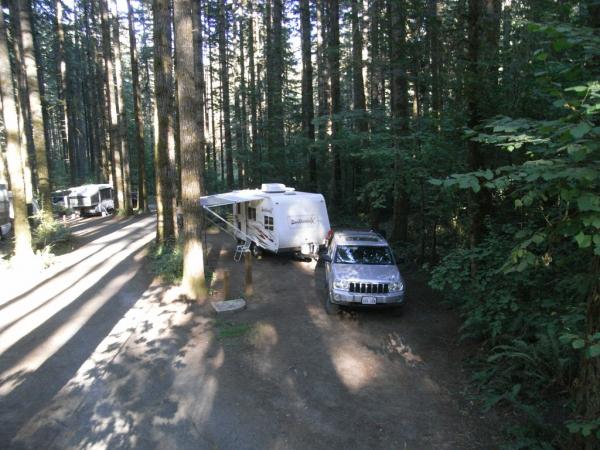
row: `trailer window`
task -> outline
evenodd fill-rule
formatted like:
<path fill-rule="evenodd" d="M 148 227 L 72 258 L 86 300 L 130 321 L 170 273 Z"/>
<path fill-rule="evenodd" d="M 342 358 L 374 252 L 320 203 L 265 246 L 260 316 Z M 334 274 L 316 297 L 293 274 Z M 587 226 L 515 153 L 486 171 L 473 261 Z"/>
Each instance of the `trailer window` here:
<path fill-rule="evenodd" d="M 256 208 L 250 207 L 248 207 L 248 219 L 251 220 L 256 220 Z"/>
<path fill-rule="evenodd" d="M 264 226 L 266 230 L 274 230 L 274 226 L 273 217 L 269 216 L 264 216 Z"/>

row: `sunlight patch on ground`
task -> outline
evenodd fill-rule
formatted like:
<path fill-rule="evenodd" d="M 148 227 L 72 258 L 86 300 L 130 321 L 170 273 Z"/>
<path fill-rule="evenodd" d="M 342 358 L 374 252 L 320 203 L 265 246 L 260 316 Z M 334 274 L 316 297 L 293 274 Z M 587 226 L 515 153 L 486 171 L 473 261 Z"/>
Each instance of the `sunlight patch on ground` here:
<path fill-rule="evenodd" d="M 277 345 L 278 341 L 278 334 L 276 328 L 272 325 L 268 323 L 260 322 L 255 325 L 253 330 L 248 339 L 251 345 L 255 347 L 256 349 L 264 351 L 269 351 Z"/>
<path fill-rule="evenodd" d="M 362 388 L 374 380 L 378 375 L 381 368 L 381 363 L 370 352 L 351 344 L 342 344 L 337 347 L 331 347 L 333 365 L 339 377 L 339 378 L 346 387 L 352 391 L 356 391 Z"/>
<path fill-rule="evenodd" d="M 80 273 L 87 271 L 84 267 L 74 270 L 75 274 L 68 272 L 61 277 L 52 281 L 52 286 L 45 296 L 36 295 L 37 290 L 4 309 L 0 323 L 0 356 L 27 336 L 31 331 L 41 326 L 76 300 L 89 289 L 93 287 L 99 291 L 65 318 L 64 322 L 50 333 L 45 340 L 25 354 L 8 370 L 0 374 L 0 379 L 6 379 L 17 372 L 31 372 L 38 368 L 72 338 L 115 294 L 124 285 L 134 277 L 137 272 L 125 269 L 123 273 L 108 280 L 102 285 L 97 285 L 115 266 L 145 246 L 154 237 L 154 231 L 133 242 L 126 245 L 113 245 L 106 251 L 113 252 L 111 256 L 103 252 L 93 257 L 98 259 L 95 269 L 86 274 Z M 8 382 L 0 387 L 0 395 L 7 395 L 17 384 Z"/>

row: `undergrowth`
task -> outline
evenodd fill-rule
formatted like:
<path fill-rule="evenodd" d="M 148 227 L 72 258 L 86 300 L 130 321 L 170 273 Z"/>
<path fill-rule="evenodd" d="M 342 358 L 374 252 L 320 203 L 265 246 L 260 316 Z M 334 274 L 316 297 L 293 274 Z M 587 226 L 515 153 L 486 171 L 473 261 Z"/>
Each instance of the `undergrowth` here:
<path fill-rule="evenodd" d="M 32 234 L 34 248 L 46 253 L 53 253 L 57 248 L 66 247 L 70 247 L 72 243 L 72 234 L 69 228 L 65 226 L 62 222 L 51 217 L 40 214 L 36 217 L 37 226 Z"/>
<path fill-rule="evenodd" d="M 509 237 L 515 231 L 509 228 L 491 230 L 488 239 L 473 249 L 458 249 L 448 254 L 432 272 L 430 286 L 444 292 L 446 301 L 457 307 L 462 317 L 461 338 L 480 343 L 481 352 L 473 363 L 472 394 L 479 399 L 485 411 L 497 407 L 513 419 L 506 424 L 507 449 L 536 448 L 540 449 L 563 448 L 568 445 L 569 424 L 568 419 L 574 409 L 570 390 L 577 370 L 578 355 L 566 336 L 570 333 L 578 334 L 584 327 L 584 294 L 587 286 L 583 281 L 584 266 L 556 243 L 553 263 L 521 271 L 512 271 L 507 268 L 505 255 L 509 254 L 513 242 Z M 472 263 L 478 268 L 474 275 L 470 269 Z M 571 275 L 567 278 L 561 276 L 568 269 Z"/>
<path fill-rule="evenodd" d="M 156 275 L 161 277 L 166 283 L 178 283 L 181 281 L 183 274 L 183 251 L 180 243 L 176 242 L 165 244 L 153 244 L 150 250 L 150 257 L 152 264 L 152 272 Z"/>

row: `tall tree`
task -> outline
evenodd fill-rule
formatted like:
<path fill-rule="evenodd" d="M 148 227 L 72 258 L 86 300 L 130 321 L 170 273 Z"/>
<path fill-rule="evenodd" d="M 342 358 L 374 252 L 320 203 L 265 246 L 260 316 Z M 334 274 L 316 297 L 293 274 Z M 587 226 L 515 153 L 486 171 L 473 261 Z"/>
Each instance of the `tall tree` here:
<path fill-rule="evenodd" d="M 468 31 L 467 58 L 468 62 L 466 88 L 467 112 L 468 117 L 467 122 L 469 128 L 474 129 L 481 123 L 483 119 L 493 115 L 493 103 L 490 99 L 491 92 L 496 92 L 498 64 L 499 26 L 501 7 L 500 0 L 469 0 L 468 9 Z M 482 189 L 473 195 L 473 210 L 471 216 L 471 222 L 470 237 L 472 246 L 479 244 L 484 236 L 484 219 L 491 211 L 491 193 L 486 189 Z M 481 144 L 473 139 L 467 140 L 468 164 L 469 169 L 474 171 L 486 166 L 485 156 Z M 473 264 L 472 269 L 477 269 Z"/>
<path fill-rule="evenodd" d="M 199 56 L 193 44 L 199 40 L 193 36 L 191 0 L 174 0 L 175 48 L 177 59 L 176 75 L 178 80 L 177 93 L 179 100 L 179 118 L 182 165 L 181 169 L 182 185 L 182 204 L 184 220 L 184 230 L 183 275 L 182 284 L 185 294 L 190 298 L 198 300 L 204 299 L 206 292 L 204 273 L 204 263 L 201 228 L 202 224 L 202 214 L 199 199 L 204 193 L 203 173 L 205 144 L 203 123 L 199 124 L 197 117 L 203 117 L 203 107 L 196 80 L 196 62 Z"/>
<path fill-rule="evenodd" d="M 361 25 L 362 5 L 362 0 L 351 0 L 352 46 L 353 99 L 353 107 L 358 115 L 357 120 L 357 129 L 361 132 L 366 132 L 368 128 L 367 123 L 364 116 L 366 111 L 366 104 L 363 74 L 363 30 Z"/>
<path fill-rule="evenodd" d="M 257 169 L 260 159 L 260 149 L 258 143 L 258 104 L 255 56 L 254 15 L 254 11 L 253 0 L 248 0 L 247 4 L 248 12 L 248 39 L 249 77 L 249 84 L 250 112 L 251 116 L 250 120 L 251 130 L 252 160 L 252 182 L 260 181 L 260 175 L 261 171 Z M 253 175 L 256 171 L 256 176 Z"/>
<path fill-rule="evenodd" d="M 406 70 L 407 65 L 406 50 L 406 3 L 402 0 L 390 0 L 389 6 L 390 26 L 390 51 L 391 73 L 391 89 L 390 96 L 392 120 L 392 128 L 394 136 L 395 157 L 394 162 L 394 194 L 392 239 L 406 242 L 408 230 L 408 211 L 410 204 L 408 194 L 406 190 L 406 171 L 402 152 L 408 131 L 409 121 L 408 98 L 408 84 Z"/>
<path fill-rule="evenodd" d="M 0 97 L 2 105 L 3 122 L 6 135 L 6 156 L 13 198 L 15 241 L 15 255 L 18 261 L 25 261 L 33 254 L 31 244 L 31 233 L 28 220 L 24 181 L 21 163 L 21 157 L 19 131 L 15 98 L 15 91 L 13 86 L 6 28 L 4 22 L 3 14 L 0 14 L 0 60 Z"/>
<path fill-rule="evenodd" d="M 125 200 L 123 196 L 121 164 L 121 156 L 118 107 L 117 105 L 118 99 L 115 85 L 113 57 L 111 41 L 111 19 L 107 3 L 107 0 L 100 0 L 100 9 L 102 25 L 102 41 L 104 64 L 104 83 L 105 87 L 107 108 L 109 120 L 109 135 L 111 162 L 111 168 L 113 187 L 116 191 L 115 204 L 115 208 L 122 208 L 125 204 Z"/>
<path fill-rule="evenodd" d="M 266 50 L 267 70 L 267 128 L 266 133 L 269 156 L 274 169 L 269 173 L 272 177 L 276 175 L 281 176 L 286 174 L 284 130 L 283 87 L 284 62 L 283 33 L 283 0 L 267 0 L 267 45 Z"/>
<path fill-rule="evenodd" d="M 155 96 L 155 179 L 157 199 L 157 241 L 162 244 L 169 242 L 175 235 L 173 202 L 175 193 L 173 184 L 172 171 L 169 155 L 169 148 L 174 145 L 173 130 L 173 104 L 172 97 L 173 91 L 171 45 L 171 25 L 168 0 L 153 0 L 154 34 L 154 54 Z"/>
<path fill-rule="evenodd" d="M 23 59 L 27 80 L 27 90 L 29 98 L 30 117 L 31 121 L 33 142 L 35 153 L 37 185 L 40 195 L 42 209 L 48 215 L 52 215 L 51 191 L 47 155 L 47 148 L 45 130 L 46 125 L 44 121 L 40 92 L 38 68 L 36 57 L 34 36 L 32 25 L 30 3 L 24 0 L 19 0 L 20 41 L 23 52 Z"/>
<path fill-rule="evenodd" d="M 327 41 L 327 57 L 331 94 L 330 117 L 332 124 L 332 142 L 331 151 L 332 157 L 331 164 L 332 170 L 331 183 L 332 203 L 335 209 L 341 207 L 342 185 L 342 174 L 340 150 L 340 145 L 335 141 L 339 138 L 341 131 L 341 122 L 339 116 L 342 110 L 340 78 L 340 48 L 339 25 L 339 0 L 327 0 L 327 16 L 328 20 Z"/>
<path fill-rule="evenodd" d="M 227 35 L 226 0 L 218 0 L 218 18 L 217 22 L 218 34 L 219 62 L 222 102 L 221 106 L 223 114 L 223 122 L 224 142 L 226 170 L 226 181 L 228 189 L 232 189 L 234 184 L 233 156 L 232 143 L 230 100 L 229 73 L 227 49 Z"/>
<path fill-rule="evenodd" d="M 143 211 L 147 210 L 146 195 L 145 155 L 144 144 L 144 130 L 141 106 L 141 102 L 139 80 L 139 66 L 133 16 L 133 9 L 130 0 L 127 0 L 128 14 L 128 22 L 129 34 L 131 67 L 134 122 L 134 134 L 138 164 L 138 193 L 137 198 L 139 211 Z"/>
<path fill-rule="evenodd" d="M 55 73 L 57 81 L 57 93 L 59 105 L 59 126 L 63 150 L 63 158 L 69 159 L 70 181 L 72 185 L 76 185 L 77 175 L 75 165 L 75 148 L 73 138 L 69 133 L 72 127 L 70 125 L 66 98 L 68 89 L 67 82 L 67 64 L 65 52 L 65 36 L 63 23 L 64 11 L 62 0 L 55 0 L 54 7 L 55 5 L 54 25 L 55 33 L 57 37 L 57 47 L 55 53 Z"/>
<path fill-rule="evenodd" d="M 310 189 L 317 189 L 317 165 L 314 144 L 315 136 L 314 115 L 313 82 L 312 52 L 311 37 L 311 26 L 310 7 L 309 0 L 300 0 L 300 13 L 301 29 L 302 51 L 302 98 L 301 102 L 302 106 L 302 125 L 303 131 L 308 142 L 308 177 Z"/>
<path fill-rule="evenodd" d="M 129 154 L 125 94 L 123 83 L 122 58 L 120 40 L 120 23 L 118 7 L 116 0 L 112 0 L 112 29 L 113 33 L 112 46 L 114 53 L 114 62 L 115 96 L 118 121 L 119 145 L 118 159 L 115 159 L 116 170 L 120 173 L 121 178 L 120 183 L 117 187 L 117 193 L 123 199 L 120 203 L 121 211 L 124 215 L 132 215 L 132 210 L 130 188 L 130 175 Z"/>
<path fill-rule="evenodd" d="M 439 11 L 440 5 L 439 0 L 428 0 L 427 34 L 429 50 L 431 79 L 431 105 L 435 117 L 438 118 L 442 110 L 441 74 L 441 53 L 440 30 L 441 23 Z"/>

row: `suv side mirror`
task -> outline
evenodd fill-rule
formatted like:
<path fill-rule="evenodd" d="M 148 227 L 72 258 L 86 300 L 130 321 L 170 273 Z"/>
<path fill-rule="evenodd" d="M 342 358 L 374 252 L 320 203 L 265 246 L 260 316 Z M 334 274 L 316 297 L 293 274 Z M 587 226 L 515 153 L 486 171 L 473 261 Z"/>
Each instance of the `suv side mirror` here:
<path fill-rule="evenodd" d="M 319 259 L 324 262 L 330 263 L 332 262 L 331 258 L 328 254 L 324 253 L 322 254 L 320 254 Z"/>

